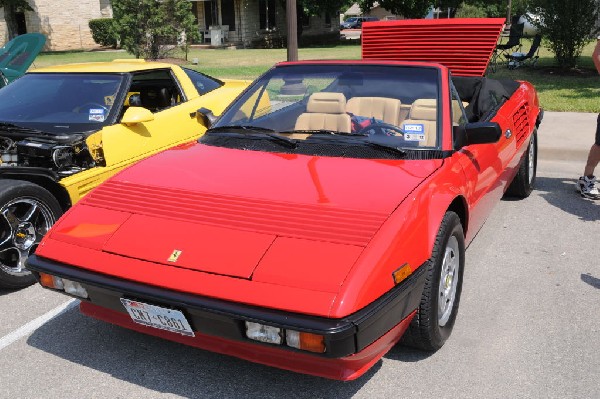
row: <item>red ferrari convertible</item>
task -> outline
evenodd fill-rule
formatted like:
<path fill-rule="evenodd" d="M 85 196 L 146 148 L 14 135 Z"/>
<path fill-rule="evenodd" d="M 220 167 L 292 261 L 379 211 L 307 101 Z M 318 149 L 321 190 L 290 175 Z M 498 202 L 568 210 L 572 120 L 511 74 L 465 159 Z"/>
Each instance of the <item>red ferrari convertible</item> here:
<path fill-rule="evenodd" d="M 363 61 L 310 61 L 279 64 L 255 81 L 222 115 L 196 144 L 181 146 L 146 159 L 105 182 L 66 213 L 46 236 L 27 264 L 44 287 L 81 299 L 80 311 L 98 319 L 193 346 L 299 372 L 343 380 L 358 378 L 398 342 L 431 351 L 441 347 L 452 331 L 459 307 L 466 248 L 503 194 L 528 197 L 535 180 L 537 150 L 536 128 L 543 117 L 534 88 L 526 82 L 498 81 L 482 77 L 502 26 L 502 19 L 369 22 L 363 26 Z M 202 108 L 196 116 L 211 124 L 210 111 Z"/>

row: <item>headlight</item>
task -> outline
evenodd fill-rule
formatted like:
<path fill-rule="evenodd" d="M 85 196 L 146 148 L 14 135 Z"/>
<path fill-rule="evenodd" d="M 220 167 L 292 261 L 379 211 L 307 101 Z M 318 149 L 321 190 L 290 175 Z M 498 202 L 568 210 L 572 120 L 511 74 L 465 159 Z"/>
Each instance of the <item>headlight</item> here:
<path fill-rule="evenodd" d="M 251 322 L 246 321 L 246 334 L 248 338 L 258 341 L 267 343 L 276 344 L 282 344 L 282 329 L 275 327 L 257 323 Z"/>
<path fill-rule="evenodd" d="M 40 284 L 44 287 L 63 291 L 66 293 L 85 299 L 89 297 L 87 291 L 80 283 L 48 274 L 46 273 L 40 273 Z"/>

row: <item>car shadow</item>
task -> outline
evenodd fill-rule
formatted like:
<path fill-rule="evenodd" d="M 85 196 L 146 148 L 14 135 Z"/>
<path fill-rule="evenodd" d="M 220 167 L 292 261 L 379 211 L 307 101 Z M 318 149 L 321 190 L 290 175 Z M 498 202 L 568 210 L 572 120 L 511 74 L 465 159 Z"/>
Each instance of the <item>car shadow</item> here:
<path fill-rule="evenodd" d="M 192 398 L 197 397 L 238 398 L 246 397 L 279 398 L 352 398 L 381 366 L 381 360 L 363 376 L 354 381 L 342 382 L 290 372 L 190 347 L 139 333 L 93 319 L 80 314 L 78 308 L 73 308 L 59 315 L 36 330 L 26 341 L 31 346 L 69 361 L 110 375 L 116 378 L 157 392 L 166 393 Z"/>
<path fill-rule="evenodd" d="M 535 190 L 540 194 L 538 195 L 550 204 L 568 213 L 578 217 L 581 221 L 592 222 L 600 220 L 600 202 L 582 198 L 576 190 L 575 179 L 540 177 L 536 177 Z M 511 201 L 517 199 L 506 196 L 503 200 Z"/>
<path fill-rule="evenodd" d="M 2 296 L 7 295 L 20 290 L 20 288 L 10 289 L 4 288 L 0 288 L 0 296 Z"/>
<path fill-rule="evenodd" d="M 421 361 L 426 359 L 436 353 L 430 350 L 430 352 L 414 349 L 400 345 L 397 345 L 391 349 L 384 357 L 391 360 L 399 361 L 408 363 Z"/>

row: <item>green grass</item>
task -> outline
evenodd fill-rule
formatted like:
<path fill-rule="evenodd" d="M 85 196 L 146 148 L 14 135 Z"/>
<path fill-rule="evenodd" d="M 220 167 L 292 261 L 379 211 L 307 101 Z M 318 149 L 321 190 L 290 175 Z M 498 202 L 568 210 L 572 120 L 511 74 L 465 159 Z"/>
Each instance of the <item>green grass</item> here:
<path fill-rule="evenodd" d="M 574 70 L 565 72 L 559 70 L 556 66 L 553 54 L 546 48 L 540 48 L 540 57 L 536 69 L 528 67 L 522 67 L 515 70 L 509 70 L 504 66 L 498 66 L 497 72 L 487 75 L 494 78 L 530 81 L 535 87 L 539 95 L 540 103 L 545 110 L 554 111 L 568 111 L 600 113 L 600 78 L 593 64 L 591 57 L 595 42 L 587 45 L 578 61 L 578 66 Z M 523 46 L 522 51 L 527 53 L 531 43 L 526 41 Z"/>
<path fill-rule="evenodd" d="M 600 113 L 600 78 L 596 72 L 591 59 L 594 43 L 590 43 L 583 51 L 576 70 L 564 74 L 556 68 L 553 55 L 547 48 L 541 48 L 537 69 L 522 67 L 512 71 L 503 66 L 499 66 L 496 73 L 490 74 L 489 77 L 504 79 L 525 80 L 531 82 L 537 89 L 541 104 L 547 111 L 571 111 Z M 187 64 L 187 66 L 218 78 L 254 79 L 278 62 L 286 61 L 287 53 L 285 49 L 237 49 L 239 50 L 192 48 L 188 56 L 189 60 L 198 58 L 198 65 Z M 117 58 L 132 58 L 131 54 L 121 51 L 95 51 L 93 52 L 76 52 L 44 53 L 37 57 L 34 67 L 38 67 L 68 63 L 99 61 L 110 61 Z M 361 55 L 360 45 L 337 45 L 339 46 L 304 48 L 299 49 L 298 59 L 303 60 L 336 59 L 359 59 Z M 530 46 L 530 42 L 525 42 L 521 51 L 526 52 Z"/>

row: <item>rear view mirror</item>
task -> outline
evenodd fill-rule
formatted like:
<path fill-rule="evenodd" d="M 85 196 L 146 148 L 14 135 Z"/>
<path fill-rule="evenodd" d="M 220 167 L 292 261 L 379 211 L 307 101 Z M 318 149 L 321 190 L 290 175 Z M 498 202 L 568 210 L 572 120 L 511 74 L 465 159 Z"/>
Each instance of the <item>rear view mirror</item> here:
<path fill-rule="evenodd" d="M 140 123 L 152 121 L 154 120 L 154 116 L 151 111 L 147 109 L 142 107 L 132 106 L 127 109 L 124 114 L 121 120 L 121 123 L 130 126 Z"/>
<path fill-rule="evenodd" d="M 210 109 L 209 109 L 202 107 L 195 112 L 196 116 L 204 126 L 205 126 L 208 130 L 216 120 L 217 118 Z"/>
<path fill-rule="evenodd" d="M 465 126 L 465 130 L 467 145 L 475 144 L 479 144 L 496 143 L 500 139 L 502 132 L 500 127 L 498 123 L 494 122 L 475 122 L 473 123 L 467 123 Z"/>

